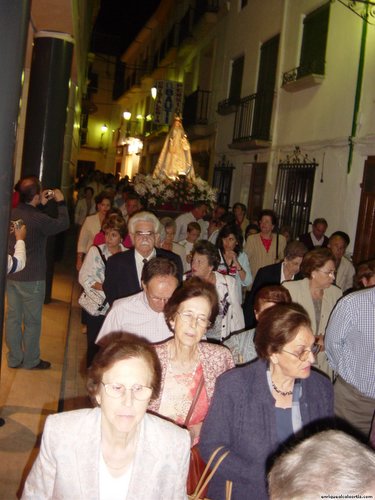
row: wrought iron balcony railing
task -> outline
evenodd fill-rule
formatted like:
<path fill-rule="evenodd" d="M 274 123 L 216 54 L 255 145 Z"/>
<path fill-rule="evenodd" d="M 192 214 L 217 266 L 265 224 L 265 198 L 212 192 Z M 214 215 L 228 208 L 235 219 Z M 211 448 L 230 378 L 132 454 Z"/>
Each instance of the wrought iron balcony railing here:
<path fill-rule="evenodd" d="M 273 90 L 269 90 L 256 93 L 248 96 L 241 99 L 237 107 L 236 111 L 233 134 L 233 143 L 248 142 L 255 140 L 259 140 L 270 141 L 270 129 L 274 94 Z"/>
<path fill-rule="evenodd" d="M 208 115 L 210 99 L 211 91 L 201 90 L 199 89 L 194 92 L 185 98 L 183 116 L 183 120 L 184 126 L 195 125 L 207 125 L 208 121 Z"/>
<path fill-rule="evenodd" d="M 325 61 L 321 60 L 312 60 L 309 64 L 303 65 L 288 71 L 283 74 L 283 78 L 282 85 L 285 85 L 291 82 L 293 82 L 303 77 L 314 74 L 321 75 L 325 75 Z"/>

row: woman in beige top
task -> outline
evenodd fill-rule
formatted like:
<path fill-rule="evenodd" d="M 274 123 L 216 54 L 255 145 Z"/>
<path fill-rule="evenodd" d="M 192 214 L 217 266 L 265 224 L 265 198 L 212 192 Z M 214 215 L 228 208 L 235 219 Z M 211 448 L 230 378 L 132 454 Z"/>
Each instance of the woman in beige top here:
<path fill-rule="evenodd" d="M 313 333 L 321 347 L 321 351 L 317 357 L 317 366 L 324 372 L 331 376 L 332 372 L 327 362 L 326 356 L 324 352 L 324 337 L 327 324 L 331 312 L 337 301 L 342 295 L 341 289 L 334 285 L 335 275 L 335 259 L 330 249 L 326 248 L 318 248 L 305 254 L 300 269 L 305 278 L 303 280 L 283 282 L 283 286 L 289 290 L 293 301 L 302 305 L 308 313 L 311 321 Z"/>
<path fill-rule="evenodd" d="M 249 259 L 252 276 L 255 276 L 259 268 L 281 261 L 284 255 L 284 251 L 286 244 L 286 238 L 280 234 L 272 233 L 277 223 L 276 214 L 271 210 L 266 209 L 260 213 L 259 222 L 260 233 L 249 235 L 246 241 L 246 244 L 244 249 Z"/>

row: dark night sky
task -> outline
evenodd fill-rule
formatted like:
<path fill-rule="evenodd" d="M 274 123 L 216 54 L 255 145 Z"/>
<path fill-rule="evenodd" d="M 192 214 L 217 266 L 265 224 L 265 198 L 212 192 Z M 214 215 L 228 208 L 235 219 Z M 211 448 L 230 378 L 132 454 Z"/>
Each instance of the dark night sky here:
<path fill-rule="evenodd" d="M 91 51 L 96 52 L 100 52 L 113 55 L 120 55 L 134 39 L 143 26 L 155 11 L 161 0 L 101 0 L 101 6 L 95 24 L 92 37 Z"/>

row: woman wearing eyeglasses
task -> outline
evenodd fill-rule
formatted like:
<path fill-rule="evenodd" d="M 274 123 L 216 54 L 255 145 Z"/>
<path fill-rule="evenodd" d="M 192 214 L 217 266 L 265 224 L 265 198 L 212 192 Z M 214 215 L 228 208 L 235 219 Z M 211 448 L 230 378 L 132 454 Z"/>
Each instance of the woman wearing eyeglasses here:
<path fill-rule="evenodd" d="M 152 401 L 149 408 L 153 411 L 172 420 L 178 424 L 186 426 L 190 433 L 191 439 L 194 444 L 198 441 L 202 423 L 207 413 L 214 390 L 216 380 L 219 375 L 234 366 L 232 355 L 227 348 L 201 341 L 210 325 L 214 322 L 218 311 L 218 301 L 215 286 L 198 278 L 191 278 L 175 291 L 165 307 L 164 312 L 166 321 L 174 337 L 164 343 L 155 345 L 162 369 L 160 397 Z"/>
<path fill-rule="evenodd" d="M 186 499 L 186 479 L 189 465 L 190 441 L 187 431 L 146 412 L 150 399 L 157 396 L 160 385 L 160 365 L 153 347 L 141 338 L 128 334 L 107 335 L 102 342 L 102 347 L 88 371 L 88 392 L 98 408 L 73 411 L 49 416 L 46 421 L 40 452 L 26 481 L 22 499 L 54 499 L 143 500 Z"/>
<path fill-rule="evenodd" d="M 334 285 L 336 270 L 335 259 L 330 249 L 326 248 L 317 248 L 305 254 L 301 263 L 300 272 L 305 276 L 304 280 L 283 282 L 283 286 L 289 290 L 293 302 L 301 304 L 306 310 L 309 316 L 312 326 L 312 330 L 316 338 L 316 342 L 320 345 L 321 351 L 318 355 L 316 364 L 318 368 L 332 378 L 332 371 L 328 364 L 327 358 L 324 349 L 324 336 L 329 317 L 336 303 L 342 295 L 341 289 Z"/>
<path fill-rule="evenodd" d="M 255 341 L 258 360 L 224 374 L 217 381 L 214 395 L 209 411 L 202 428 L 199 447 L 202 457 L 206 460 L 219 445 L 230 452 L 222 463 L 210 483 L 207 496 L 216 500 L 224 499 L 226 479 L 233 482 L 232 498 L 239 499 L 264 500 L 268 498 L 266 480 L 267 471 L 275 454 L 294 439 L 306 435 L 308 431 L 320 430 L 330 424 L 333 417 L 333 392 L 331 383 L 325 376 L 311 370 L 318 349 L 311 328 L 311 323 L 305 310 L 299 304 L 277 304 L 260 314 Z"/>

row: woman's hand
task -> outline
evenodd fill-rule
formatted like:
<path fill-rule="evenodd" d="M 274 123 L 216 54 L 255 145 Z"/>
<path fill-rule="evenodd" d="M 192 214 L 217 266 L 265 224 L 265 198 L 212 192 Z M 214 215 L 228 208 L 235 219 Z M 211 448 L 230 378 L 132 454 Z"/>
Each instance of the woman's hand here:
<path fill-rule="evenodd" d="M 197 444 L 201 430 L 202 424 L 202 422 L 191 426 L 188 428 L 191 440 L 191 446 Z"/>
<path fill-rule="evenodd" d="M 92 284 L 91 287 L 92 288 L 96 290 L 104 291 L 103 290 L 102 283 L 96 282 Z"/>

